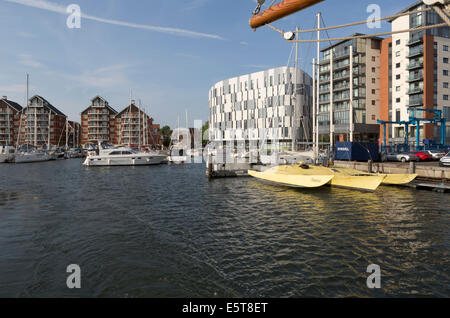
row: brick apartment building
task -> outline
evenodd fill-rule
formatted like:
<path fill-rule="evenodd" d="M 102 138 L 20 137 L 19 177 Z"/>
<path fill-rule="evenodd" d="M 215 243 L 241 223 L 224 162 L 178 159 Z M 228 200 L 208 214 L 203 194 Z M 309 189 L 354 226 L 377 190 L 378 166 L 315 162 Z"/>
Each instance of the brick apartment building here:
<path fill-rule="evenodd" d="M 0 100 L 0 145 L 15 145 L 17 142 L 17 137 L 19 129 L 20 119 L 20 113 L 22 110 L 22 106 L 15 102 L 8 100 L 7 96 L 3 96 Z"/>
<path fill-rule="evenodd" d="M 67 116 L 51 104 L 44 98 L 38 95 L 34 95 L 29 101 L 28 106 L 23 109 L 19 123 L 18 145 L 31 144 L 39 147 L 42 146 L 64 146 L 66 141 L 65 133 Z"/>
<path fill-rule="evenodd" d="M 91 101 L 91 105 L 81 113 L 81 144 L 85 145 L 89 143 L 96 144 L 99 142 L 115 143 L 116 138 L 115 121 L 115 116 L 117 115 L 117 111 L 109 105 L 109 102 L 100 96 L 96 96 Z"/>

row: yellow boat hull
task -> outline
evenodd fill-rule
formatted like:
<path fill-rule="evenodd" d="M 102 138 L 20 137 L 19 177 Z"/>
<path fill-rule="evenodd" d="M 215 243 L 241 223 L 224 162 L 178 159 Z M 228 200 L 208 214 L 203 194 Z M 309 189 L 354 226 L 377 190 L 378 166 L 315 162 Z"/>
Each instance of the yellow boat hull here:
<path fill-rule="evenodd" d="M 348 174 L 361 174 L 373 176 L 384 176 L 384 181 L 383 179 L 382 184 L 398 185 L 407 184 L 411 182 L 416 179 L 418 175 L 416 174 L 372 174 L 361 172 L 357 170 L 348 168 L 337 168 L 338 170 Z"/>
<path fill-rule="evenodd" d="M 278 184 L 291 187 L 304 188 L 317 188 L 323 186 L 327 184 L 332 180 L 333 176 L 331 175 L 304 175 L 298 174 L 294 175 L 260 172 L 249 170 L 248 172 L 251 176 L 261 180 L 267 181 Z"/>
<path fill-rule="evenodd" d="M 383 184 L 400 185 L 409 183 L 416 179 L 418 175 L 416 174 L 387 174 L 385 179 L 383 180 Z"/>
<path fill-rule="evenodd" d="M 332 186 L 369 191 L 374 191 L 380 186 L 386 175 L 373 175 L 356 171 L 342 169 L 334 169 L 318 166 L 310 166 L 307 170 L 298 165 L 282 165 L 267 170 L 264 172 L 249 171 L 250 175 L 256 178 L 284 185 L 298 187 L 310 188 L 319 187 L 328 184 Z"/>

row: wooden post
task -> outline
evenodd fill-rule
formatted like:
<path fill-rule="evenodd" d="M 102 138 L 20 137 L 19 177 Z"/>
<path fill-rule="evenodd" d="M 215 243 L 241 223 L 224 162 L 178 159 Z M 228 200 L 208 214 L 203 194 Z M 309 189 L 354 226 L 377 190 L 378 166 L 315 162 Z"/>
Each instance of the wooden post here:
<path fill-rule="evenodd" d="M 368 173 L 372 173 L 373 171 L 373 162 L 374 161 L 370 160 L 368 162 Z"/>
<path fill-rule="evenodd" d="M 410 161 L 410 165 L 409 170 L 411 174 L 415 174 L 416 172 L 416 163 L 414 161 Z"/>

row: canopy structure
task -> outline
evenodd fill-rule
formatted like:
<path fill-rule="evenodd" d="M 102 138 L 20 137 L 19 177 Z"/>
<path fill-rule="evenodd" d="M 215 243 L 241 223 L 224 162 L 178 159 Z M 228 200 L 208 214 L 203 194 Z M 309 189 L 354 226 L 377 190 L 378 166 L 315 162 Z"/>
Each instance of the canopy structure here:
<path fill-rule="evenodd" d="M 314 5 L 325 0 L 284 0 L 270 7 L 261 13 L 255 14 L 250 20 L 250 24 L 251 28 L 256 29 L 269 23 L 273 22 Z"/>

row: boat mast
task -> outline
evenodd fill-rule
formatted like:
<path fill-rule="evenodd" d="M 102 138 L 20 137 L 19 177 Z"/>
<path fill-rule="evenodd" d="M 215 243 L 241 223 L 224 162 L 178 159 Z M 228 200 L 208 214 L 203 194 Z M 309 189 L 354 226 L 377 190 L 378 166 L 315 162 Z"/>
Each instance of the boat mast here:
<path fill-rule="evenodd" d="M 65 146 L 67 152 L 68 149 L 68 131 L 69 127 L 68 118 L 66 117 L 66 141 Z"/>
<path fill-rule="evenodd" d="M 314 57 L 312 61 L 313 71 L 312 69 L 313 75 L 313 87 L 312 91 L 313 95 L 313 150 L 314 154 L 313 159 L 314 159 L 314 163 L 317 163 L 318 156 L 317 152 L 316 135 L 317 126 L 316 115 L 317 108 L 316 101 L 316 61 Z"/>
<path fill-rule="evenodd" d="M 315 91 L 316 89 L 316 157 L 318 160 L 319 152 L 319 117 L 318 119 L 320 100 L 320 29 L 321 15 L 320 11 L 317 15 L 317 30 L 318 28 L 317 35 L 317 71 L 316 78 L 317 76 Z M 314 65 L 314 68 L 316 68 L 316 65 Z"/>
<path fill-rule="evenodd" d="M 138 137 L 139 149 L 141 148 L 141 100 L 139 100 L 138 111 L 138 135 L 139 133 Z"/>
<path fill-rule="evenodd" d="M 11 130 L 10 125 L 10 107 L 11 106 L 7 105 L 6 110 L 7 114 L 8 128 L 8 145 L 11 145 L 11 133 L 10 128 Z"/>
<path fill-rule="evenodd" d="M 51 128 L 50 130 L 51 124 L 51 109 L 49 109 L 48 126 L 48 147 L 49 151 L 51 147 Z"/>
<path fill-rule="evenodd" d="M 350 132 L 350 136 L 349 141 L 352 142 L 354 141 L 354 126 L 353 107 L 353 94 L 354 94 L 353 90 L 354 86 L 353 79 L 353 46 L 351 45 L 349 49 L 350 49 L 350 107 L 349 114 Z"/>
<path fill-rule="evenodd" d="M 298 133 L 298 110 L 298 106 L 299 104 L 297 100 L 297 91 L 298 73 L 297 75 L 298 69 L 298 58 L 299 50 L 298 43 L 297 41 L 295 45 L 296 47 L 295 53 L 294 74 L 293 94 L 294 100 L 294 106 L 293 104 L 294 110 L 293 114 L 294 116 L 293 121 L 292 142 L 292 151 L 296 151 L 296 145 Z M 296 40 L 298 40 L 298 33 L 297 31 L 296 33 Z M 297 25 L 296 30 L 298 31 L 299 29 Z"/>

